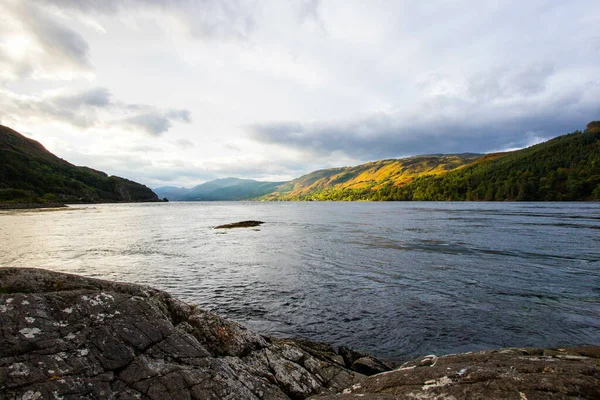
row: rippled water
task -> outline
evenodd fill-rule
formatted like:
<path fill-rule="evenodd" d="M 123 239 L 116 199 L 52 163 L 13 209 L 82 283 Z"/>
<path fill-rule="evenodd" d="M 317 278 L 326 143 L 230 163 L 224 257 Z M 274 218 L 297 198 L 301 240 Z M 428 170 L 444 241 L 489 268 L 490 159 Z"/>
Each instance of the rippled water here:
<path fill-rule="evenodd" d="M 557 346 L 600 343 L 600 203 L 168 203 L 77 206 L 58 211 L 20 211 L 0 212 L 0 265 L 39 267 L 103 278 L 147 284 L 164 289 L 185 300 L 217 312 L 264 333 L 283 336 L 299 336 L 348 346 L 383 357 L 399 359 L 431 353 L 447 353 L 510 346 Z M 214 225 L 255 218 L 267 222 L 259 229 L 213 230 Z"/>

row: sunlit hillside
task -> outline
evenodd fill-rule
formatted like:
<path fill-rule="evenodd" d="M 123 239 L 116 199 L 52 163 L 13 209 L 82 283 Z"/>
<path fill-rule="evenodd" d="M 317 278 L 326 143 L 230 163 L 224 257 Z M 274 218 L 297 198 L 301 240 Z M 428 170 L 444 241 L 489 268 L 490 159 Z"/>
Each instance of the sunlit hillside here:
<path fill-rule="evenodd" d="M 568 201 L 600 199 L 600 131 L 598 122 L 591 122 L 584 132 L 578 131 L 517 151 L 480 155 L 471 154 L 420 156 L 397 160 L 387 160 L 369 163 L 353 167 L 323 170 L 306 175 L 279 187 L 277 192 L 264 197 L 270 200 L 357 200 L 444 201 Z"/>
<path fill-rule="evenodd" d="M 482 155 L 467 153 L 454 155 L 426 155 L 400 159 L 391 159 L 371 162 L 357 166 L 319 170 L 308 174 L 279 186 L 275 192 L 264 198 L 271 200 L 304 200 L 308 199 L 317 200 L 321 199 L 323 192 L 340 192 L 346 190 L 366 190 L 374 192 L 388 185 L 400 186 L 410 182 L 417 177 L 425 175 L 440 175 L 472 163 Z"/>

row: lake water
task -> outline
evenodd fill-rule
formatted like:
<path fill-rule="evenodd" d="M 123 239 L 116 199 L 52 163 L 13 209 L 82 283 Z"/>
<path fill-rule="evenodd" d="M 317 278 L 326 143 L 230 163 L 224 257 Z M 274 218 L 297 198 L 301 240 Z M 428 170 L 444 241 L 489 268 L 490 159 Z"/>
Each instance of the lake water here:
<path fill-rule="evenodd" d="M 600 343 L 600 203 L 238 203 L 187 203 L 121 204 L 74 206 L 64 210 L 0 211 L 0 266 L 39 267 L 89 276 L 151 285 L 165 290 L 182 299 L 226 316 L 262 333 L 278 336 L 295 336 L 344 345 L 382 357 L 401 359 L 432 353 L 439 354 L 512 346 L 559 346 Z M 266 221 L 259 229 L 214 230 L 213 226 L 248 219 Z"/>

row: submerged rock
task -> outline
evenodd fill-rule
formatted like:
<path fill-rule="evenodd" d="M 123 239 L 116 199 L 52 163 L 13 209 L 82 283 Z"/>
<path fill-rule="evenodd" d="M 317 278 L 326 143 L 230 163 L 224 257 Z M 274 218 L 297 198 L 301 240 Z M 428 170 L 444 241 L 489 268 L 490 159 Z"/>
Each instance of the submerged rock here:
<path fill-rule="evenodd" d="M 261 221 L 247 220 L 248 221 L 244 221 L 228 224 L 216 226 L 215 229 L 223 229 L 240 228 L 255 227 L 263 224 L 265 223 Z"/>
<path fill-rule="evenodd" d="M 265 337 L 212 313 L 184 303 L 159 290 L 137 285 L 111 282 L 36 269 L 0 268 L 0 399 L 43 398 L 77 399 L 81 398 L 212 399 L 299 399 L 328 390 L 335 392 L 362 380 L 364 376 L 345 367 L 342 357 L 336 354 L 331 347 L 324 349 L 318 344 L 306 341 L 282 340 Z"/>

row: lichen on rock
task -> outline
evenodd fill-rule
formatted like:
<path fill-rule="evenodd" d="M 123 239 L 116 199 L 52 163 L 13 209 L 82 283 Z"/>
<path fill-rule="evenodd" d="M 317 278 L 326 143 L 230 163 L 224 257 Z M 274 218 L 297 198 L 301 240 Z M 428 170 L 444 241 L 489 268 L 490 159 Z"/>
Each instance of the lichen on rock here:
<path fill-rule="evenodd" d="M 13 268 L 0 268 L 0 285 L 6 289 L 0 296 L 0 381 L 0 399 L 41 398 L 195 399 L 300 399 L 329 390 L 335 393 L 365 377 L 334 360 L 336 353 L 328 354 L 311 351 L 308 342 L 297 343 L 292 340 L 280 340 L 263 336 L 215 314 L 184 303 L 161 291 L 139 285 L 111 282 L 37 269 Z"/>
<path fill-rule="evenodd" d="M 215 314 L 184 303 L 164 292 L 149 287 L 94 279 L 37 269 L 15 268 L 0 268 L 0 387 L 0 399 L 193 399 L 304 399 L 312 396 L 316 399 L 496 399 L 600 399 L 600 347 L 585 347 L 565 349 L 510 349 L 443 356 L 429 355 L 406 363 L 398 368 L 371 356 L 342 347 L 336 351 L 328 344 L 296 339 L 280 339 L 263 336 Z"/>

